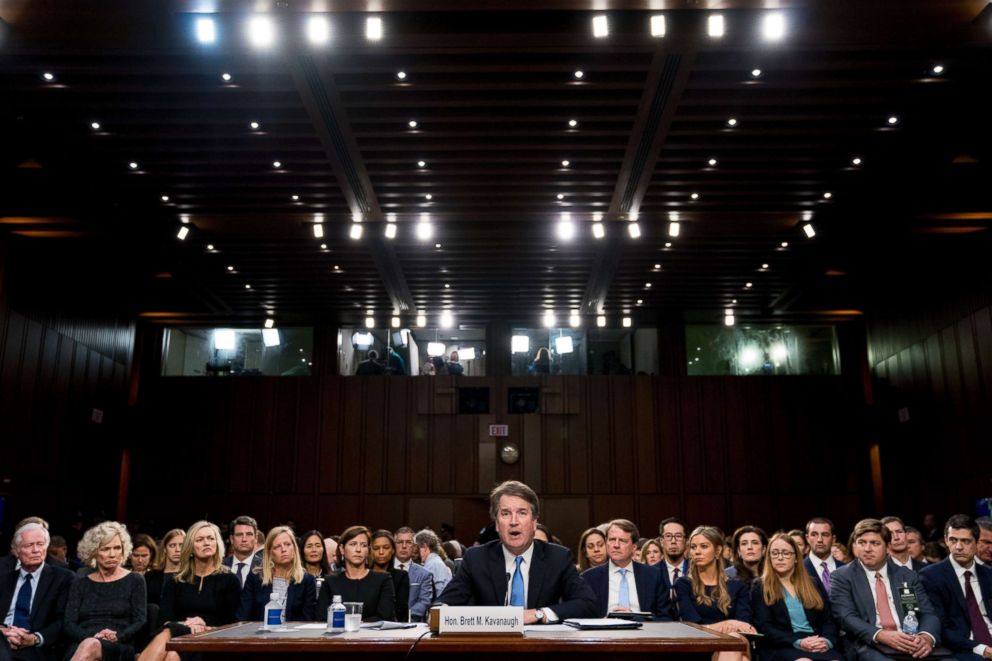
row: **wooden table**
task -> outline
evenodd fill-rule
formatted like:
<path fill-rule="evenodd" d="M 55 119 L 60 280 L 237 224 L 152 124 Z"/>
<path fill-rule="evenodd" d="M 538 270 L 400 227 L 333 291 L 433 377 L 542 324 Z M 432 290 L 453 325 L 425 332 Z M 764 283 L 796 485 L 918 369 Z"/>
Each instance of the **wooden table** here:
<path fill-rule="evenodd" d="M 364 659 L 372 656 L 402 658 L 416 645 L 410 658 L 454 660 L 454 655 L 471 656 L 473 661 L 506 660 L 507 654 L 539 654 L 541 659 L 573 659 L 577 655 L 603 654 L 646 657 L 664 654 L 676 658 L 690 657 L 707 658 L 715 651 L 746 651 L 746 642 L 735 637 L 709 631 L 695 625 L 671 622 L 645 623 L 642 629 L 617 631 L 556 631 L 546 628 L 529 629 L 524 636 L 432 636 L 424 625 L 414 629 L 385 631 L 367 630 L 343 634 L 325 634 L 320 630 L 295 628 L 304 623 L 287 623 L 282 631 L 259 633 L 259 623 L 239 623 L 201 634 L 175 638 L 166 645 L 170 651 L 205 653 L 205 661 L 221 661 L 227 659 L 255 659 L 269 661 L 282 658 L 298 658 L 302 655 L 334 655 L 335 659 Z"/>

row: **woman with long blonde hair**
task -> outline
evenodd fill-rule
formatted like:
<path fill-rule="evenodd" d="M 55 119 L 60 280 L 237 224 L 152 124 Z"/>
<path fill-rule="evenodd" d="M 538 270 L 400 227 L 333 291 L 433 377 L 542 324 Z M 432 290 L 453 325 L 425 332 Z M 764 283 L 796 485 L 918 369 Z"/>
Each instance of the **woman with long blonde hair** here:
<path fill-rule="evenodd" d="M 273 593 L 284 594 L 285 621 L 316 621 L 316 583 L 314 577 L 304 570 L 295 536 L 292 529 L 286 526 L 278 526 L 269 531 L 264 546 L 261 564 L 250 573 L 246 579 L 236 617 L 240 621 L 262 621 L 265 606 L 270 600 Z"/>
<path fill-rule="evenodd" d="M 791 534 L 777 533 L 771 538 L 763 572 L 752 592 L 751 601 L 754 623 L 764 635 L 761 641 L 762 659 L 773 661 L 796 661 L 800 659 L 809 659 L 817 661 L 840 661 L 843 657 L 837 650 L 837 629 L 823 598 L 802 564 L 802 551 Z"/>

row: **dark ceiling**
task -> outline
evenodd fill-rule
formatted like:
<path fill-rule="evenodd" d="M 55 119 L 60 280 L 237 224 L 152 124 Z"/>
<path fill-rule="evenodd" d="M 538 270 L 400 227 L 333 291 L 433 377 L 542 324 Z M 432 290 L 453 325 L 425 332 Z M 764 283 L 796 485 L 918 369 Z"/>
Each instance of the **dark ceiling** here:
<path fill-rule="evenodd" d="M 448 305 L 460 322 L 503 316 L 537 322 L 549 306 L 563 319 L 576 308 L 590 321 L 601 311 L 615 327 L 624 311 L 646 320 L 668 312 L 717 322 L 729 306 L 743 319 L 843 319 L 858 314 L 885 245 L 930 240 L 953 252 L 955 241 L 983 239 L 990 222 L 988 101 L 992 15 L 985 0 L 615 2 L 599 13 L 587 2 L 381 2 L 336 4 L 334 13 L 312 14 L 309 2 L 272 3 L 277 42 L 266 50 L 249 46 L 244 26 L 259 3 L 0 1 L 0 167 L 0 230 L 14 234 L 15 258 L 46 267 L 24 291 L 35 298 L 43 280 L 76 301 L 72 280 L 101 287 L 117 309 L 162 321 L 277 319 L 302 323 L 326 316 L 355 321 L 371 309 L 383 320 L 397 309 L 409 325 L 419 311 L 434 316 Z M 788 22 L 780 43 L 761 39 L 761 21 L 774 3 Z M 326 16 L 332 29 L 329 43 L 315 48 L 304 37 L 304 20 Z M 204 16 L 215 20 L 216 44 L 198 44 L 193 23 Z M 365 38 L 365 18 L 381 16 L 385 35 L 376 43 Z M 706 21 L 719 9 L 727 35 L 709 38 Z M 667 19 L 664 37 L 652 37 L 649 19 L 660 13 Z M 608 16 L 609 36 L 593 37 L 592 18 Z M 556 233 L 566 213 L 576 236 L 567 242 Z M 416 237 L 416 226 L 426 219 L 434 232 L 427 241 Z M 348 238 L 355 217 L 361 217 L 362 239 Z M 592 225 L 600 216 L 605 238 L 593 238 Z M 679 237 L 667 236 L 673 217 L 681 223 Z M 397 237 L 383 237 L 387 222 L 395 220 Z M 810 218 L 817 236 L 806 238 L 803 219 Z M 316 239 L 312 227 L 320 219 L 326 236 Z M 191 232 L 183 241 L 176 237 L 185 220 Z M 630 238 L 633 216 L 642 236 Z"/>

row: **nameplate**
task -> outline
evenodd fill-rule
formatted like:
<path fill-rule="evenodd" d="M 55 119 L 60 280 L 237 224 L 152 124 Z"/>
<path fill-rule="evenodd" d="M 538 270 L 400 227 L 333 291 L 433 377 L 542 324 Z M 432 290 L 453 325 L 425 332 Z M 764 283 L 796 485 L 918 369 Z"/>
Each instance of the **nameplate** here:
<path fill-rule="evenodd" d="M 477 634 L 491 635 L 495 634 L 514 635 L 523 635 L 524 617 L 522 607 L 449 606 L 444 606 L 438 609 L 439 613 L 438 630 L 439 635 L 454 634 L 466 635 Z"/>

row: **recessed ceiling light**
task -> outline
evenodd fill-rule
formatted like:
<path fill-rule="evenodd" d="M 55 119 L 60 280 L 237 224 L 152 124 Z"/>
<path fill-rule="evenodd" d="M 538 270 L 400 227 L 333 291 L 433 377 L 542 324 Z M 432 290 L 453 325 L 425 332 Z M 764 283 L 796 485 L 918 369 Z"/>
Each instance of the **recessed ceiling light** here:
<path fill-rule="evenodd" d="M 323 238 L 324 234 L 323 224 L 319 223 L 315 223 L 312 227 L 314 238 Z"/>
<path fill-rule="evenodd" d="M 650 32 L 652 37 L 664 37 L 666 32 L 666 20 L 664 15 L 658 14 L 660 15 L 654 15 L 650 17 Z"/>
<path fill-rule="evenodd" d="M 446 289 L 450 289 L 450 284 L 448 283 L 444 283 L 444 288 Z"/>
<path fill-rule="evenodd" d="M 755 68 L 751 70 L 751 74 L 753 78 L 757 78 L 761 77 L 763 72 L 760 68 Z"/>
<path fill-rule="evenodd" d="M 45 81 L 49 82 L 53 82 L 55 79 L 55 75 L 50 72 L 43 72 L 42 77 Z"/>
<path fill-rule="evenodd" d="M 570 161 L 568 160 L 562 160 L 561 163 L 562 167 L 566 167 L 566 168 L 570 166 Z"/>
<path fill-rule="evenodd" d="M 195 21 L 195 34 L 198 42 L 202 44 L 210 44 L 216 42 L 216 26 L 213 18 L 201 17 Z"/>
<path fill-rule="evenodd" d="M 565 195 L 560 193 L 556 195 L 556 199 L 559 200 L 559 201 L 564 199 Z"/>
<path fill-rule="evenodd" d="M 746 282 L 745 284 L 745 288 L 752 288 L 753 284 L 752 282 Z"/>
<path fill-rule="evenodd" d="M 668 232 L 669 236 L 674 238 L 680 236 L 680 223 L 677 221 L 672 221 L 669 225 Z"/>
<path fill-rule="evenodd" d="M 643 299 L 637 299 L 636 302 L 637 305 L 642 305 L 643 303 Z"/>
<path fill-rule="evenodd" d="M 597 239 L 601 239 L 605 237 L 605 228 L 601 222 L 595 222 L 592 226 L 592 232 L 593 236 Z"/>
<path fill-rule="evenodd" d="M 780 244 L 781 248 L 788 248 L 789 244 L 787 241 L 784 241 Z"/>
<path fill-rule="evenodd" d="M 893 115 L 893 116 L 888 117 L 887 122 L 890 125 L 895 125 L 899 123 L 899 119 L 898 117 Z"/>
<path fill-rule="evenodd" d="M 767 263 L 762 263 L 761 268 L 761 269 L 766 270 L 769 268 L 769 264 Z"/>
<path fill-rule="evenodd" d="M 270 17 L 266 16 L 254 16 L 248 19 L 247 28 L 248 40 L 254 46 L 258 48 L 268 48 L 274 44 L 276 36 L 276 30 L 275 25 Z"/>
<path fill-rule="evenodd" d="M 811 223 L 806 223 L 808 224 L 803 225 L 803 230 L 808 239 L 815 237 L 816 233 L 814 228 Z"/>
<path fill-rule="evenodd" d="M 387 223 L 384 230 L 384 234 L 386 238 L 390 239 L 394 239 L 397 234 L 397 225 L 393 223 Z"/>
<path fill-rule="evenodd" d="M 277 161 L 273 161 L 272 166 L 277 169 L 280 168 L 281 168 L 282 165 L 280 161 L 276 160 Z"/>
<path fill-rule="evenodd" d="M 784 14 L 778 11 L 766 13 L 762 18 L 762 36 L 767 41 L 780 41 L 785 37 L 787 26 Z"/>
<path fill-rule="evenodd" d="M 641 234 L 641 231 L 638 223 L 632 222 L 627 224 L 629 236 L 634 239 L 640 238 Z"/>
<path fill-rule="evenodd" d="M 578 121 L 575 119 L 570 119 L 568 122 L 568 126 L 572 128 L 574 128 L 578 126 Z"/>
<path fill-rule="evenodd" d="M 809 210 L 806 210 L 802 212 L 802 218 L 804 221 L 808 221 L 812 219 L 813 215 L 813 211 Z"/>
<path fill-rule="evenodd" d="M 433 198 L 432 194 L 429 193 L 425 195 L 425 199 L 430 202 Z"/>
<path fill-rule="evenodd" d="M 413 129 L 417 128 L 418 124 L 418 122 L 414 120 L 410 120 L 408 123 L 408 127 L 412 129 Z"/>
<path fill-rule="evenodd" d="M 421 220 L 417 223 L 415 232 L 418 239 L 422 241 L 427 241 L 432 237 L 433 231 L 433 227 L 429 220 Z"/>
<path fill-rule="evenodd" d="M 631 327 L 632 323 L 632 319 L 629 317 L 623 317 L 622 320 L 622 327 L 627 328 Z"/>
<path fill-rule="evenodd" d="M 320 249 L 323 250 L 327 250 L 328 248 L 327 244 L 325 243 L 321 243 L 320 245 Z"/>
<path fill-rule="evenodd" d="M 729 118 L 726 122 L 728 126 L 733 127 L 734 127 L 738 124 L 738 120 L 735 118 Z"/>
<path fill-rule="evenodd" d="M 714 158 L 710 158 L 707 162 L 710 167 L 715 167 L 718 163 L 717 159 Z"/>
<path fill-rule="evenodd" d="M 737 299 L 732 299 L 732 304 L 737 304 Z"/>
<path fill-rule="evenodd" d="M 225 82 L 230 82 L 232 79 L 232 75 L 229 73 L 225 72 L 221 74 L 221 79 Z"/>
<path fill-rule="evenodd" d="M 662 267 L 663 266 L 659 263 L 655 263 L 657 264 L 654 264 L 654 270 L 660 270 Z"/>
<path fill-rule="evenodd" d="M 160 198 L 162 202 L 166 203 L 169 202 L 170 199 L 168 195 L 162 195 Z"/>
<path fill-rule="evenodd" d="M 425 168 L 427 164 L 426 161 L 422 160 L 421 160 L 417 162 L 417 166 L 420 168 Z"/>
<path fill-rule="evenodd" d="M 361 224 L 353 223 L 350 228 L 349 233 L 350 239 L 357 240 L 361 239 L 363 232 L 363 228 Z"/>
<path fill-rule="evenodd" d="M 399 70 L 396 74 L 396 78 L 401 81 L 406 79 L 407 75 L 405 71 Z"/>
<path fill-rule="evenodd" d="M 854 157 L 851 162 L 853 166 L 860 166 L 863 162 L 861 158 L 859 157 Z"/>
<path fill-rule="evenodd" d="M 646 282 L 644 286 L 646 289 L 650 289 L 652 287 L 652 283 L 650 282 Z"/>
<path fill-rule="evenodd" d="M 372 17 L 368 17 L 366 21 L 366 38 L 370 41 L 378 41 L 382 39 L 383 35 L 383 23 L 381 17 L 374 16 Z"/>
<path fill-rule="evenodd" d="M 584 71 L 580 70 L 576 70 L 573 75 L 577 79 L 582 79 L 584 76 Z"/>
<path fill-rule="evenodd" d="M 246 290 L 250 290 L 252 288 L 251 285 L 246 283 L 244 286 L 244 287 Z"/>
<path fill-rule="evenodd" d="M 133 170 L 134 170 L 138 169 L 139 165 L 137 162 L 131 161 L 133 162 L 129 162 L 128 167 Z"/>
<path fill-rule="evenodd" d="M 177 238 L 180 240 L 185 240 L 189 233 L 189 227 L 184 225 L 180 227 L 177 233 Z"/>
<path fill-rule="evenodd" d="M 213 251 L 215 250 L 215 246 L 212 244 L 207 244 L 206 249 L 209 251 Z"/>
<path fill-rule="evenodd" d="M 606 38 L 609 34 L 609 29 L 608 20 L 606 15 L 598 15 L 592 18 L 593 37 L 598 38 Z"/>
<path fill-rule="evenodd" d="M 575 235 L 575 225 L 567 214 L 563 214 L 562 218 L 557 225 L 557 234 L 560 239 L 564 241 L 571 241 Z"/>
<path fill-rule="evenodd" d="M 823 198 L 826 199 L 831 199 L 832 197 L 832 193 L 828 191 L 823 193 Z"/>
<path fill-rule="evenodd" d="M 256 121 L 251 121 L 249 125 L 252 130 L 258 130 L 260 127 L 260 123 Z"/>
<path fill-rule="evenodd" d="M 318 46 L 324 45 L 328 43 L 330 39 L 330 24 L 326 17 L 322 16 L 311 16 L 307 22 L 307 36 L 311 45 Z"/>
<path fill-rule="evenodd" d="M 294 194 L 292 195 L 291 196 L 291 200 L 294 201 L 299 201 L 300 197 L 298 194 Z"/>
<path fill-rule="evenodd" d="M 436 243 L 435 246 L 436 249 L 441 249 L 442 245 L 441 243 Z"/>
<path fill-rule="evenodd" d="M 228 265 L 227 268 L 227 269 L 229 272 L 233 272 L 235 269 L 236 268 L 232 265 Z"/>
<path fill-rule="evenodd" d="M 665 248 L 670 248 L 672 247 L 672 243 L 670 242 L 666 242 L 664 245 Z"/>
<path fill-rule="evenodd" d="M 101 124 L 98 122 L 93 121 L 90 125 L 93 130 L 98 130 L 101 128 Z"/>
<path fill-rule="evenodd" d="M 934 75 L 942 75 L 945 71 L 945 67 L 940 64 L 935 64 L 931 69 L 931 73 Z"/>
<path fill-rule="evenodd" d="M 707 24 L 707 32 L 710 37 L 715 38 L 720 38 L 724 36 L 725 32 L 725 23 L 723 15 L 719 14 L 713 14 L 708 17 Z"/>
<path fill-rule="evenodd" d="M 699 198 L 699 194 L 695 192 L 693 192 L 692 194 L 691 192 L 690 198 L 693 200 L 698 200 Z"/>

